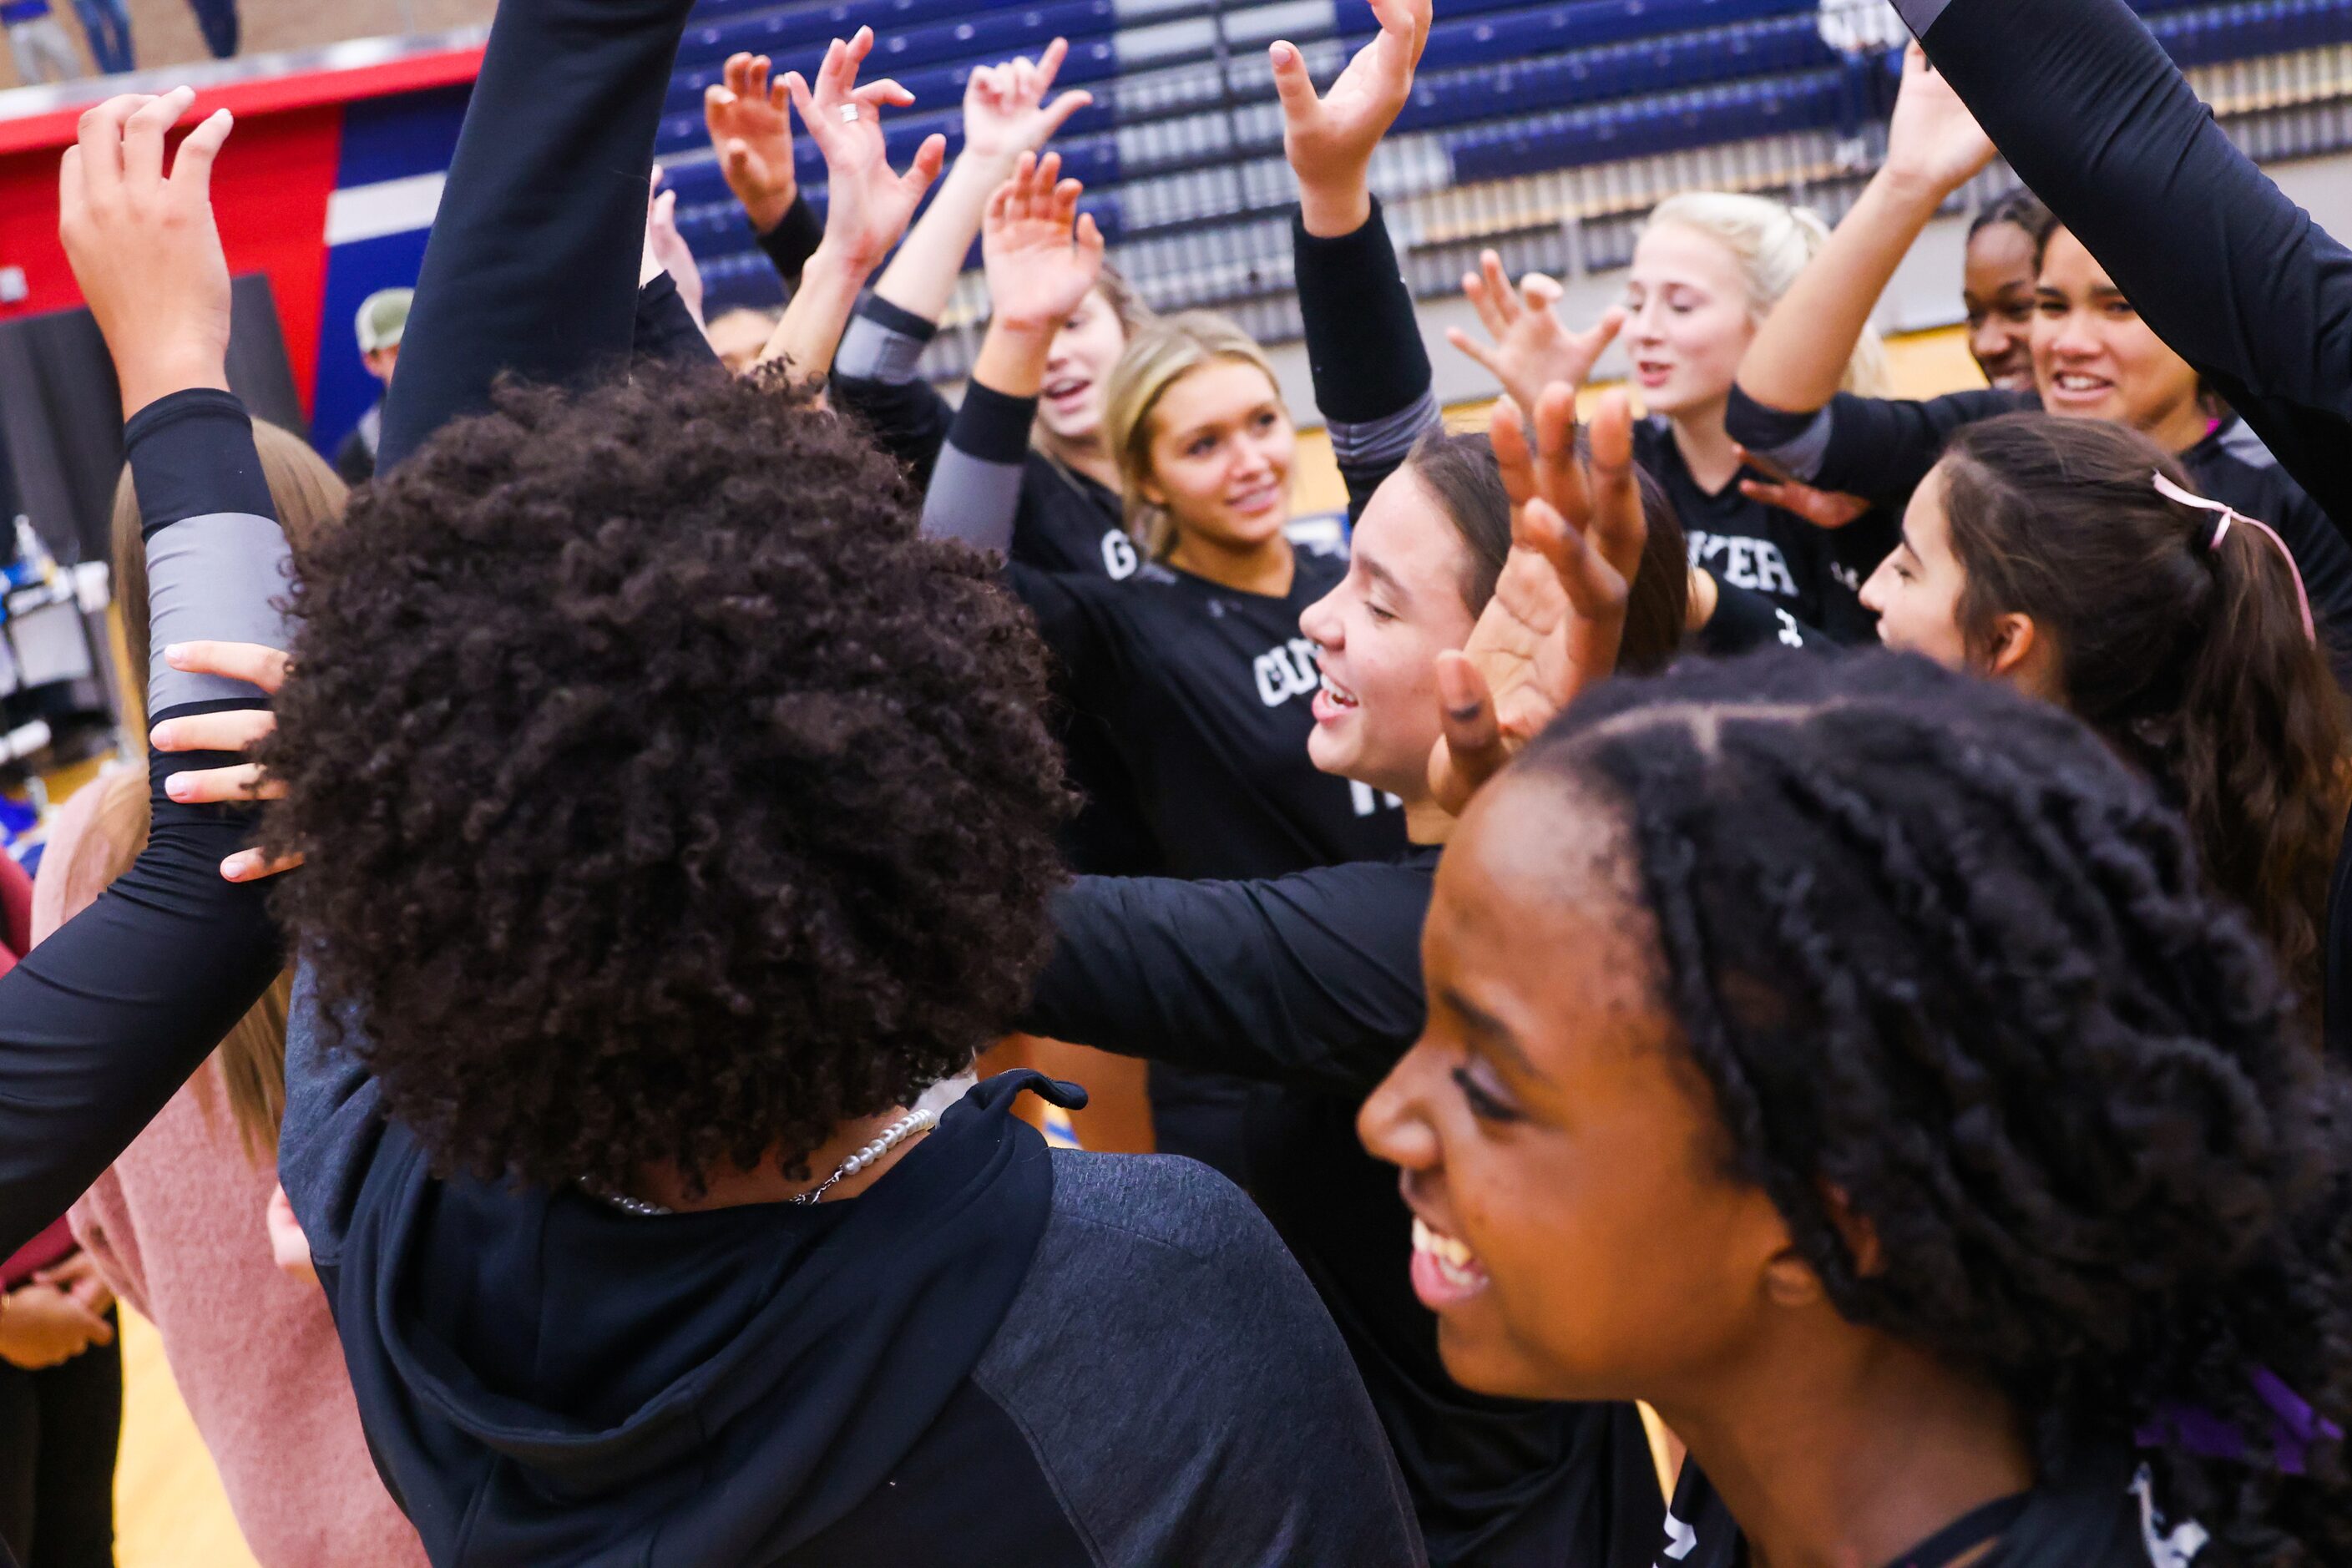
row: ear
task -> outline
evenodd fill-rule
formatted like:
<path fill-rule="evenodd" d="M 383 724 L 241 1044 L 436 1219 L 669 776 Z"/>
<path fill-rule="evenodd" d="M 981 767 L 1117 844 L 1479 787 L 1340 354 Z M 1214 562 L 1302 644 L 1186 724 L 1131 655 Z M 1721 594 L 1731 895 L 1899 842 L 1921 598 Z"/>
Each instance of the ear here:
<path fill-rule="evenodd" d="M 1853 1258 L 1855 1275 L 1865 1279 L 1884 1269 L 1884 1251 L 1874 1226 L 1854 1209 L 1846 1192 L 1834 1184 L 1823 1182 L 1819 1187 L 1829 1219 L 1838 1231 Z M 1792 1244 L 1776 1252 L 1765 1268 L 1765 1284 L 1768 1299 L 1776 1306 L 1803 1309 L 1826 1302 L 1826 1292 L 1817 1273 Z"/>
<path fill-rule="evenodd" d="M 1137 492 L 1147 504 L 1165 510 L 1167 506 L 1166 492 L 1152 478 L 1143 477 L 1137 479 Z"/>
<path fill-rule="evenodd" d="M 2028 684 L 2039 667 L 2045 646 L 2032 617 L 2021 612 L 2009 612 L 1997 618 L 1989 657 L 1989 673 L 1998 679 L 2016 684 Z"/>
<path fill-rule="evenodd" d="M 1767 1300 L 1773 1306 L 1788 1309 L 1809 1309 L 1822 1304 L 1826 1296 L 1818 1275 L 1791 1244 L 1778 1250 L 1767 1263 L 1762 1278 Z"/>

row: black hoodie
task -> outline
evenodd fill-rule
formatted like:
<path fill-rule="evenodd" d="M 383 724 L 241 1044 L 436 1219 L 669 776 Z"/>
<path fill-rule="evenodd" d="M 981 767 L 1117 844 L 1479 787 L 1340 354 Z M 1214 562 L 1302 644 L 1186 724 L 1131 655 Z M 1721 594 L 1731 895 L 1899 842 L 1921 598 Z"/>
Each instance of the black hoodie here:
<path fill-rule="evenodd" d="M 407 1131 L 380 1118 L 373 1083 L 320 1047 L 305 985 L 289 1035 L 281 1175 L 334 1310 L 371 1451 L 436 1564 L 1071 1564 L 1420 1563 L 1423 1555 L 1399 1477 L 1340 1340 L 1267 1225 L 1232 1186 L 1191 1162 L 1053 1152 L 1011 1107 L 1022 1088 L 1057 1089 L 1030 1073 L 982 1083 L 864 1194 L 812 1207 L 772 1204 L 645 1218 L 583 1194 L 436 1179 Z"/>

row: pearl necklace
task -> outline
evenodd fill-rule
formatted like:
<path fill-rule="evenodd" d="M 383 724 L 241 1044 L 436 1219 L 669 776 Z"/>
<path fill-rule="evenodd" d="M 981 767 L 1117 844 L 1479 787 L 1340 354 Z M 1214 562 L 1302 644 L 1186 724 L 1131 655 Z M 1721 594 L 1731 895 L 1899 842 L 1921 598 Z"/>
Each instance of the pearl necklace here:
<path fill-rule="evenodd" d="M 808 1192 L 782 1200 L 796 1206 L 817 1204 L 835 1184 L 873 1166 L 884 1154 L 907 1140 L 937 1125 L 937 1115 L 929 1109 L 918 1109 L 902 1117 L 842 1163 L 823 1183 Z M 642 1217 L 665 1216 L 676 1212 L 667 1207 L 616 1193 L 599 1193 L 593 1194 L 621 1212 Z"/>

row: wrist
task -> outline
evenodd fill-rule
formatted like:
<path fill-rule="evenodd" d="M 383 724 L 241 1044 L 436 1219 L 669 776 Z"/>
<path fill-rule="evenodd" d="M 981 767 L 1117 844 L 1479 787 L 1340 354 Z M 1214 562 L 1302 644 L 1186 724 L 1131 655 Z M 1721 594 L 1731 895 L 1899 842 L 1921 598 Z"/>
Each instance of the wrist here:
<path fill-rule="evenodd" d="M 1891 161 L 1884 164 L 1871 181 L 1883 201 L 1922 218 L 1932 215 L 1964 180 L 1956 182 L 1928 170 L 1910 167 L 1899 162 Z"/>
<path fill-rule="evenodd" d="M 744 209 L 755 235 L 763 237 L 772 232 L 782 224 L 797 199 L 797 184 L 787 184 L 780 190 L 749 195 L 738 192 L 738 198 Z"/>
<path fill-rule="evenodd" d="M 1309 235 L 1318 238 L 1337 238 L 1354 233 L 1369 222 L 1371 215 L 1370 195 L 1361 170 L 1350 177 L 1310 183 L 1300 181 L 1300 210 L 1302 225 Z"/>
<path fill-rule="evenodd" d="M 224 355 L 198 351 L 177 353 L 142 353 L 129 361 L 117 360 L 116 370 L 125 421 L 150 405 L 180 391 L 203 388 L 228 391 Z"/>
<path fill-rule="evenodd" d="M 877 268 L 888 247 L 877 247 L 859 240 L 850 240 L 828 230 L 804 266 L 803 288 L 814 278 L 828 283 L 847 280 L 851 289 L 862 288 L 866 279 Z"/>
<path fill-rule="evenodd" d="M 1053 334 L 1051 331 L 1019 324 L 999 318 L 992 318 L 972 367 L 971 380 L 1010 398 L 1034 398 L 1041 392 Z"/>

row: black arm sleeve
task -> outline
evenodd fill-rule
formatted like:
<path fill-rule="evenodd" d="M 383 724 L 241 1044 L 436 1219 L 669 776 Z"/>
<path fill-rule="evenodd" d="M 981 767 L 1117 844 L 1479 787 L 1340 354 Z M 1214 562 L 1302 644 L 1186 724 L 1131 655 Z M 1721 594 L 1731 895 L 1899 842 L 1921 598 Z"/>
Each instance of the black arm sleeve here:
<path fill-rule="evenodd" d="M 974 380 L 969 383 L 923 496 L 922 531 L 1009 555 L 1012 550 L 1037 399 L 1011 397 Z"/>
<path fill-rule="evenodd" d="M 2352 252 L 2319 227 L 2231 144 L 2167 56 L 2123 0 L 1898 0 L 1904 17 L 2020 176 L 2099 260 L 2155 331 L 2207 377 L 2336 525 L 2352 528 Z"/>
<path fill-rule="evenodd" d="M 719 365 L 721 362 L 688 307 L 671 275 L 665 270 L 638 290 L 634 331 L 634 352 L 636 361 L 686 368 Z"/>
<path fill-rule="evenodd" d="M 1440 424 L 1430 363 L 1419 331 L 1410 289 L 1403 280 L 1378 199 L 1365 225 L 1347 236 L 1327 238 L 1310 236 L 1294 213 L 1293 238 L 1297 289 L 1317 405 L 1328 424 L 1333 452 L 1348 489 L 1350 522 L 1360 516 L 1373 491 L 1397 468 L 1423 432 Z"/>
<path fill-rule="evenodd" d="M 1696 650 L 1710 658 L 1729 658 L 1768 646 L 1829 650 L 1835 646 L 1822 631 L 1809 626 L 1765 595 L 1725 582 L 1717 575 L 1717 597 L 1715 611 L 1695 637 Z"/>
<path fill-rule="evenodd" d="M 1030 1032 L 1134 1057 L 1360 1097 L 1374 1088 L 1420 1034 L 1425 1014 L 1419 942 L 1433 885 L 1433 862 L 1345 863 L 1267 881 L 1190 881 L 1162 879 L 1081 879 L 1060 896 L 1055 907 L 1056 945 L 1021 1026 Z"/>
<path fill-rule="evenodd" d="M 1757 402 L 1735 384 L 1726 412 L 1727 430 L 1737 442 L 1808 484 L 1836 492 L 1859 496 L 1878 505 L 1899 508 L 1939 458 L 1952 433 L 1969 423 L 2040 405 L 2032 395 L 1981 388 L 1920 401 L 1869 398 L 1840 392 L 1819 410 L 1789 413 Z"/>
<path fill-rule="evenodd" d="M 804 266 L 823 239 L 824 225 L 803 195 L 796 195 L 793 203 L 774 228 L 756 235 L 756 241 L 788 288 L 797 289 Z"/>
<path fill-rule="evenodd" d="M 653 142 L 681 34 L 694 0 L 505 0 L 499 7 L 422 267 L 379 451 L 379 471 L 389 471 L 446 422 L 482 409 L 499 374 L 564 384 L 625 363 L 631 352 Z"/>
<path fill-rule="evenodd" d="M 266 888 L 224 881 L 218 863 L 251 840 L 252 809 L 175 805 L 163 791 L 169 774 L 235 763 L 224 753 L 155 753 L 150 758 L 152 826 L 147 844 L 125 875 L 0 979 L 0 1257 L 55 1220 L 112 1161 L 265 990 L 282 964 L 281 943 L 266 910 Z M 243 406 L 226 393 L 199 389 L 173 395 L 141 411 L 125 432 L 146 537 L 155 658 L 148 679 L 152 719 L 267 705 L 261 692 L 243 683 L 171 670 L 160 652 L 174 642 L 210 637 L 286 646 L 286 628 L 275 603 L 285 593 L 287 556 Z"/>
<path fill-rule="evenodd" d="M 949 433 L 953 411 L 943 396 L 916 371 L 920 355 L 937 331 L 937 324 L 868 293 L 856 307 L 835 355 L 830 388 L 839 405 L 862 418 L 882 449 L 907 466 L 917 486 L 927 487 Z"/>

